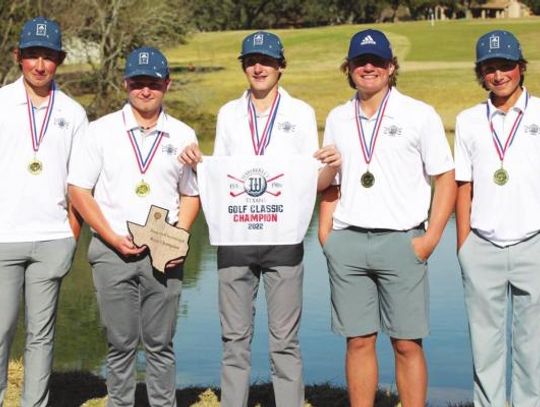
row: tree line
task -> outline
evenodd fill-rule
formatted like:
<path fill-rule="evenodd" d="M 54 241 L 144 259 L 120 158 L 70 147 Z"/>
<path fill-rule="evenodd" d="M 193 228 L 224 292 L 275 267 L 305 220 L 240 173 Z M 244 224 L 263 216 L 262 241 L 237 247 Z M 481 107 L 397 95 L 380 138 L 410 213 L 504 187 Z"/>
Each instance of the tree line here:
<path fill-rule="evenodd" d="M 142 45 L 162 47 L 185 42 L 188 32 L 245 29 L 304 27 L 390 21 L 406 18 L 411 19 L 424 19 L 431 8 L 440 5 L 445 6 L 448 17 L 461 17 L 471 4 L 485 3 L 485 0 L 265 0 L 24 0 L 0 0 L 0 51 L 4 57 L 0 59 L 0 86 L 18 76 L 18 68 L 9 56 L 13 48 L 17 45 L 20 29 L 27 19 L 40 15 L 57 20 L 61 25 L 65 39 L 76 38 L 83 44 L 80 57 L 85 68 L 70 74 L 66 73 L 61 78 L 63 88 L 74 94 L 90 94 L 92 99 L 85 103 L 90 117 L 95 117 L 120 106 L 122 102 L 121 75 L 123 57 L 131 50 Z M 540 13 L 540 0 L 524 0 L 535 13 Z M 93 53 L 85 52 L 86 44 L 92 44 Z"/>

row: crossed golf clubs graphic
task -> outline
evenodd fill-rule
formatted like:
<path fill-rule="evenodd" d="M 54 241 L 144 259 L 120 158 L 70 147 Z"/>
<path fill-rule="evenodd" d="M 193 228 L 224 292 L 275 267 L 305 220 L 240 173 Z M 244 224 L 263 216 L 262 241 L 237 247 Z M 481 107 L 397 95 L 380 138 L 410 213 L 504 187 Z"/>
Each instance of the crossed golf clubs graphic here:
<path fill-rule="evenodd" d="M 227 173 L 227 177 L 240 183 L 243 185 L 245 184 L 245 180 L 243 180 L 232 175 L 228 174 Z M 240 192 L 236 193 L 232 191 L 230 191 L 230 195 L 233 197 L 237 197 L 243 194 L 248 192 L 246 188 L 244 186 L 244 190 Z M 284 176 L 284 172 L 273 177 L 266 179 L 265 180 L 267 184 L 283 176 Z M 271 195 L 276 197 L 281 195 L 281 191 L 277 191 L 273 192 L 273 191 L 266 190 L 262 193 L 268 193 Z"/>

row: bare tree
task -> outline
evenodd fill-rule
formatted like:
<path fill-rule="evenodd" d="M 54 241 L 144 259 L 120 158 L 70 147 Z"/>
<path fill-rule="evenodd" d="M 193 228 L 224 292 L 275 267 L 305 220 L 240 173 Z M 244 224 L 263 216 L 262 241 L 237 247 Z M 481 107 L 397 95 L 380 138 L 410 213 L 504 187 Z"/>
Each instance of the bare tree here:
<path fill-rule="evenodd" d="M 77 78 L 91 86 L 90 92 L 93 96 L 92 101 L 88 107 L 89 115 L 95 117 L 119 106 L 123 95 L 121 91 L 123 58 L 134 48 L 144 45 L 160 47 L 183 42 L 187 31 L 187 22 L 188 18 L 186 8 L 181 6 L 178 1 L 170 0 L 76 0 L 71 2 L 66 12 L 56 14 L 67 35 L 78 38 L 90 48 L 91 45 L 98 48 L 98 58 L 88 54 L 86 61 L 92 69 Z M 57 11 L 63 3 L 65 9 L 66 0 L 53 0 Z"/>
<path fill-rule="evenodd" d="M 17 46 L 18 36 L 23 23 L 29 18 L 32 5 L 30 1 L 19 0 L 21 1 L 0 0 L 0 52 L 2 56 L 0 59 L 0 85 L 4 85 L 11 80 L 17 71 L 11 56 L 13 49 Z"/>

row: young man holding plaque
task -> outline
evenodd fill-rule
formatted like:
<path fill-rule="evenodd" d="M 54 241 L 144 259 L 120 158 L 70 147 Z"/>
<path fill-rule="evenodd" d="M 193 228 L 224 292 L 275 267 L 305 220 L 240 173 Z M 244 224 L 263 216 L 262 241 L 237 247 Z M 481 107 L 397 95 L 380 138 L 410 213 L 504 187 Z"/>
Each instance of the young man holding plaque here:
<path fill-rule="evenodd" d="M 389 335 L 395 356 L 396 380 L 401 403 L 405 406 L 425 406 L 427 390 L 427 372 L 421 339 L 428 335 L 428 295 L 427 261 L 438 242 L 453 208 L 456 191 L 451 154 L 440 118 L 431 106 L 400 93 L 396 88 L 398 64 L 387 38 L 382 32 L 372 29 L 359 32 L 352 37 L 347 57 L 342 66 L 350 85 L 356 92 L 350 100 L 331 111 L 326 122 L 324 144 L 335 144 L 342 155 L 342 167 L 333 187 L 326 192 L 321 205 L 320 222 L 320 236 L 330 273 L 332 312 L 332 330 L 347 338 L 346 373 L 351 406 L 373 406 L 378 382 L 376 342 L 379 329 Z M 431 201 L 431 181 L 436 189 Z M 429 224 L 425 230 L 429 211 Z"/>
<path fill-rule="evenodd" d="M 462 272 L 465 300 L 468 315 L 474 365 L 474 404 L 480 406 L 506 406 L 507 308 L 511 306 L 512 334 L 511 348 L 512 366 L 510 406 L 540 406 L 540 179 L 540 99 L 531 95 L 523 85 L 526 65 L 519 42 L 509 31 L 495 30 L 481 36 L 476 45 L 476 76 L 482 87 L 489 92 L 487 100 L 460 113 L 457 118 L 455 144 L 456 179 L 458 183 L 457 211 L 458 256 Z"/>
<path fill-rule="evenodd" d="M 256 297 L 260 281 L 264 283 L 267 303 L 271 367 L 276 405 L 296 407 L 304 406 L 303 366 L 298 337 L 302 307 L 303 277 L 303 234 L 296 244 L 279 243 L 274 245 L 260 244 L 220 244 L 218 248 L 219 304 L 223 348 L 221 382 L 221 405 L 225 407 L 241 407 L 247 405 L 250 382 L 251 352 Z M 333 179 L 339 166 L 339 155 L 332 146 L 318 152 L 318 138 L 315 114 L 312 108 L 302 101 L 292 97 L 278 84 L 286 65 L 281 39 L 273 33 L 261 31 L 248 35 L 243 41 L 239 58 L 250 88 L 241 97 L 226 104 L 219 110 L 214 151 L 214 157 L 232 156 L 247 160 L 255 156 L 272 156 L 277 160 L 288 156 L 312 160 L 312 156 L 317 153 L 317 158 L 328 165 L 321 169 L 321 178 Z M 180 158 L 183 162 L 194 165 L 200 161 L 201 156 L 195 145 L 183 152 Z M 313 175 L 312 181 L 317 183 L 317 168 L 315 162 Z M 311 218 L 312 206 L 301 215 Z M 304 183 L 309 182 L 307 168 Z M 202 189 L 203 181 L 200 175 L 199 180 Z M 302 223 L 298 218 L 291 222 Z M 220 228 L 226 227 L 222 221 Z M 257 202 L 257 197 L 250 202 Z"/>
<path fill-rule="evenodd" d="M 24 296 L 26 327 L 26 343 L 24 357 L 25 375 L 21 406 L 48 406 L 48 387 L 53 355 L 53 344 L 58 296 L 62 279 L 70 269 L 80 225 L 67 202 L 66 193 L 67 166 L 73 140 L 87 125 L 86 114 L 80 105 L 57 88 L 54 79 L 57 67 L 62 63 L 66 55 L 62 48 L 60 28 L 56 22 L 40 17 L 27 21 L 22 30 L 18 48 L 13 52 L 22 74 L 18 80 L 0 89 L 0 180 L 2 191 L 0 206 L 0 404 L 2 405 L 6 389 L 9 352 L 16 328 L 21 292 Z"/>
<path fill-rule="evenodd" d="M 69 190 L 73 204 L 93 230 L 94 234 L 88 251 L 102 319 L 105 327 L 109 346 L 107 368 L 108 406 L 134 406 L 136 380 L 135 373 L 137 349 L 141 343 L 146 353 L 146 382 L 150 406 L 176 406 L 175 385 L 176 370 L 172 339 L 174 335 L 183 273 L 181 261 L 170 262 L 164 274 L 152 268 L 150 257 L 145 247 L 137 248 L 128 233 L 126 221 L 145 225 L 152 204 L 168 210 L 168 222 L 188 231 L 197 216 L 199 208 L 198 192 L 194 175 L 190 167 L 182 165 L 176 160 L 177 154 L 187 145 L 196 141 L 195 133 L 190 127 L 165 113 L 162 103 L 170 84 L 168 64 L 164 55 L 156 48 L 145 47 L 134 50 L 127 58 L 124 74 L 128 103 L 120 110 L 91 122 L 83 140 L 76 144 L 70 165 Z"/>

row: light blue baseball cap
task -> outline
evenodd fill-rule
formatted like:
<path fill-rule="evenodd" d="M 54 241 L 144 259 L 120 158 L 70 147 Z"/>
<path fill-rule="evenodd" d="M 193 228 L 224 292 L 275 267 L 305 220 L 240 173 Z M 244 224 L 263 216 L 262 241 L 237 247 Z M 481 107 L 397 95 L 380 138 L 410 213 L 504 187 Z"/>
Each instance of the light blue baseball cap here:
<path fill-rule="evenodd" d="M 124 74 L 125 79 L 137 76 L 148 76 L 161 79 L 166 79 L 169 75 L 169 69 L 166 57 L 157 49 L 152 47 L 142 47 L 134 50 L 127 56 Z"/>
<path fill-rule="evenodd" d="M 27 21 L 21 30 L 19 42 L 19 48 L 22 49 L 33 47 L 42 47 L 62 52 L 62 46 L 61 31 L 59 25 L 54 21 L 41 17 L 37 17 Z"/>
<path fill-rule="evenodd" d="M 276 35 L 270 32 L 263 31 L 259 31 L 249 35 L 244 38 L 239 58 L 241 59 L 250 54 L 263 54 L 279 60 L 284 59 L 284 49 L 280 38 Z"/>
<path fill-rule="evenodd" d="M 511 32 L 503 30 L 494 30 L 482 35 L 478 40 L 476 46 L 476 63 L 479 63 L 489 59 L 499 58 L 513 61 L 517 61 L 523 59 L 521 47 L 518 40 Z"/>

